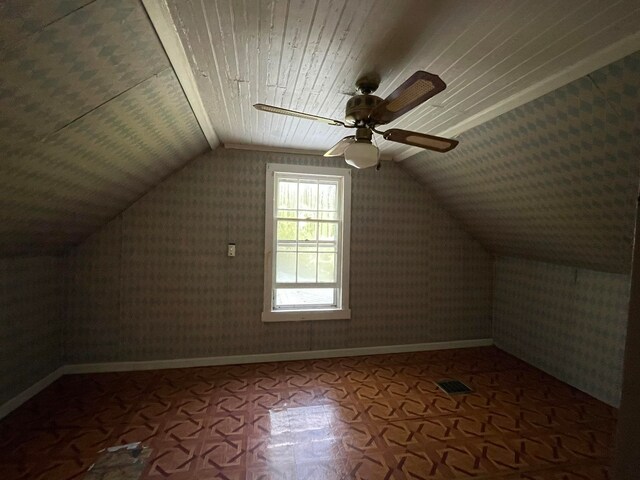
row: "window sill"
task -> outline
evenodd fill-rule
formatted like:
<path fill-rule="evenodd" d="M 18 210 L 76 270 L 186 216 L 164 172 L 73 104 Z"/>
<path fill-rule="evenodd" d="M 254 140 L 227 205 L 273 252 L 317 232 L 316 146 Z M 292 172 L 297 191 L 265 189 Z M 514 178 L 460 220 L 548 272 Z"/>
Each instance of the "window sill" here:
<path fill-rule="evenodd" d="M 262 313 L 262 322 L 276 322 L 299 321 L 333 320 L 345 320 L 350 319 L 350 309 L 337 309 L 333 310 L 307 310 L 285 311 L 270 311 Z"/>

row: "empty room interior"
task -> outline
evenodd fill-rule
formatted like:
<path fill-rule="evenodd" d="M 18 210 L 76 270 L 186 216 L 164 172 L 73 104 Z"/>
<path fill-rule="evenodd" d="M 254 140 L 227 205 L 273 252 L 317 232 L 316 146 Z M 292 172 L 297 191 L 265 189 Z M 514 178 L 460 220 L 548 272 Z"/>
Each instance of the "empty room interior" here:
<path fill-rule="evenodd" d="M 0 477 L 7 480 L 406 479 L 637 480 L 640 457 L 640 248 L 635 241 L 640 170 L 640 3 L 636 0 L 601 1 L 503 0 L 5 0 L 0 7 Z"/>

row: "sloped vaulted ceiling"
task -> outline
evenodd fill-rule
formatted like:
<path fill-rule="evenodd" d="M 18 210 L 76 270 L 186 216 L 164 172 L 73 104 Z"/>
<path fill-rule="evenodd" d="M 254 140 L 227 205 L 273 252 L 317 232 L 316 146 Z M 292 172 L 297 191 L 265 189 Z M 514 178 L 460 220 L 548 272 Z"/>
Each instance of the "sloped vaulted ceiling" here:
<path fill-rule="evenodd" d="M 209 148 L 141 3 L 132 0 L 56 1 L 15 1 L 0 4 L 0 196 L 0 255 L 57 252 L 82 240 L 187 161 Z"/>
<path fill-rule="evenodd" d="M 519 256 L 612 272 L 629 273 L 630 265 L 640 160 L 640 51 L 462 134 L 459 147 L 446 155 L 420 153 L 402 162 L 403 166 L 429 188 L 434 195 L 480 240 L 494 253 Z"/>
<path fill-rule="evenodd" d="M 383 79 L 376 94 L 384 97 L 419 68 L 438 74 L 447 84 L 447 90 L 388 125 L 442 136 L 461 135 L 461 146 L 447 155 L 417 154 L 415 148 L 380 140 L 381 152 L 401 162 L 433 192 L 490 251 L 615 272 L 628 272 L 639 161 L 636 140 L 638 69 L 636 52 L 640 46 L 640 5 L 637 0 L 606 2 L 516 0 L 489 2 L 406 0 L 266 0 L 259 2 L 176 0 L 143 0 L 157 29 L 182 46 L 181 61 L 220 141 L 230 146 L 325 150 L 345 135 L 344 130 L 298 118 L 266 114 L 250 108 L 253 103 L 266 103 L 334 118 L 341 118 L 345 102 L 360 74 L 377 71 Z M 593 74 L 589 73 L 632 54 L 627 58 Z"/>
<path fill-rule="evenodd" d="M 523 88 L 605 44 L 637 45 L 639 7 L 631 0 L 604 6 L 597 4 L 545 2 L 534 16 L 520 16 L 535 2 L 509 2 L 499 9 L 475 2 L 472 10 L 463 2 L 354 2 L 316 2 L 311 16 L 306 2 L 219 2 L 223 8 L 214 8 L 207 2 L 158 1 L 179 21 L 169 31 L 187 46 L 199 46 L 186 63 L 213 125 L 220 130 L 222 141 L 244 141 L 276 135 L 289 146 L 304 138 L 306 125 L 291 121 L 292 132 L 278 127 L 284 119 L 262 116 L 250 108 L 251 99 L 288 105 L 326 114 L 341 107 L 359 71 L 379 65 L 387 91 L 418 68 L 432 68 L 450 83 L 447 93 L 400 126 L 438 134 L 436 110 L 450 111 L 452 123 L 473 118 L 475 109 L 498 98 L 483 89 L 494 87 L 507 95 L 516 84 Z M 190 159 L 209 147 L 141 3 L 133 0 L 9 0 L 0 3 L 0 256 L 60 251 L 81 241 Z M 479 240 L 494 252 L 617 272 L 628 272 L 639 162 L 638 95 L 640 53 L 635 54 L 462 134 L 460 147 L 447 155 L 419 154 L 403 162 Z M 381 49 L 369 42 L 388 37 L 372 34 L 372 30 L 398 27 L 394 48 Z M 457 112 L 453 99 L 467 91 L 481 96 L 472 106 Z M 256 134 L 241 121 L 231 122 L 227 137 L 219 117 L 242 118 L 245 111 Z M 435 24 L 415 21 L 415 8 L 425 9 Z M 317 81 L 327 86 L 325 93 L 305 87 Z M 334 142 L 319 130 L 318 141 L 325 146 Z M 351 52 L 361 52 L 360 61 L 351 61 Z M 299 48 L 304 37 L 312 53 Z M 300 124 L 302 137 L 289 136 Z M 513 73 L 512 84 L 499 83 Z M 369 14 L 383 23 L 368 23 Z M 271 71 L 282 65 L 282 75 Z"/>
<path fill-rule="evenodd" d="M 265 103 L 342 120 L 345 106 L 359 76 L 376 71 L 382 80 L 375 94 L 384 98 L 419 68 L 437 74 L 447 83 L 447 89 L 388 125 L 443 136 L 455 135 L 640 49 L 640 3 L 636 0 L 620 0 L 613 2 L 573 0 L 499 0 L 495 1 L 435 0 L 265 0 L 261 1 L 143 0 L 157 29 L 183 46 L 182 66 L 191 72 L 191 80 L 216 133 L 222 143 L 325 151 L 347 134 L 343 129 L 292 117 L 270 115 L 250 108 L 253 103 Z M 383 154 L 401 160 L 417 152 L 415 148 L 377 138 Z"/>

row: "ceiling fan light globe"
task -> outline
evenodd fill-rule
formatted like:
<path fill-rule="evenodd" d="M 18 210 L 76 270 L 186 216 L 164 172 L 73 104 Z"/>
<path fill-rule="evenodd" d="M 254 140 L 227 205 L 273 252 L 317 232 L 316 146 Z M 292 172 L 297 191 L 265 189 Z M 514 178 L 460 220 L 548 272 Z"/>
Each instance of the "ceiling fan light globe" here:
<path fill-rule="evenodd" d="M 359 169 L 373 167 L 377 165 L 379 161 L 379 151 L 377 147 L 370 143 L 360 142 L 356 142 L 347 147 L 344 153 L 346 163 L 354 167 Z"/>

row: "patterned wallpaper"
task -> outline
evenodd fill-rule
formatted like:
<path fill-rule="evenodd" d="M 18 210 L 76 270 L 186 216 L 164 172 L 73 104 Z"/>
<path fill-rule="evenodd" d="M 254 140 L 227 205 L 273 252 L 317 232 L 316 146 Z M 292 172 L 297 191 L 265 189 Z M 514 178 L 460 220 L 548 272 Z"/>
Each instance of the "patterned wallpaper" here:
<path fill-rule="evenodd" d="M 497 346 L 542 369 L 568 383 L 614 406 L 619 405 L 630 283 L 630 275 L 599 272 L 515 258 L 499 257 L 495 264 L 493 337 Z"/>
<path fill-rule="evenodd" d="M 382 170 L 353 171 L 352 202 L 351 287 L 352 320 L 262 324 L 265 174 L 267 162 L 343 166 L 343 161 L 310 156 L 218 149 L 194 160 L 187 167 L 169 178 L 67 256 L 70 288 L 66 342 L 66 362 L 82 362 L 157 359 L 276 352 L 413 343 L 489 337 L 491 329 L 492 258 L 440 208 L 418 184 L 393 163 L 385 163 Z M 236 242 L 238 255 L 233 259 L 226 256 L 227 242 Z"/>
<path fill-rule="evenodd" d="M 208 148 L 205 139 L 141 4 L 130 0 L 99 0 L 89 2 L 62 0 L 10 2 L 0 6 L 0 150 L 4 159 L 0 164 L 0 256 L 44 251 L 57 252 L 86 238 L 168 175 Z"/>
<path fill-rule="evenodd" d="M 504 257 L 497 260 L 495 293 L 492 286 L 492 258 L 474 238 L 494 252 L 619 273 L 628 273 L 639 165 L 639 52 L 463 134 L 459 148 L 446 155 L 419 154 L 398 165 L 385 163 L 382 171 L 354 171 L 350 321 L 261 324 L 265 162 L 343 165 L 341 161 L 305 156 L 225 150 L 206 153 L 161 183 L 160 181 L 209 148 L 140 3 L 128 0 L 11 0 L 0 3 L 0 246 L 0 256 L 38 252 L 57 252 L 82 241 L 65 256 L 69 290 L 66 326 L 60 323 L 59 261 L 52 257 L 1 259 L 0 403 L 60 365 L 60 341 L 64 343 L 66 362 L 137 360 L 368 346 L 490 337 L 493 291 L 494 336 L 501 347 L 610 403 L 617 404 L 628 277 Z M 226 243 L 237 243 L 238 257 L 226 258 Z M 417 177 L 426 189 L 405 174 Z"/>
<path fill-rule="evenodd" d="M 62 262 L 60 258 L 52 257 L 34 257 L 28 258 L 0 259 L 0 404 L 10 399 L 61 366 L 62 358 L 62 321 L 64 292 L 62 286 Z"/>
<path fill-rule="evenodd" d="M 447 154 L 421 153 L 404 161 L 403 167 L 427 186 L 429 190 L 453 216 L 461 221 L 467 230 L 493 253 L 529 258 L 618 273 L 629 273 L 640 163 L 640 51 L 462 134 L 459 147 Z"/>
<path fill-rule="evenodd" d="M 4 0 L 0 5 L 0 39 L 1 49 L 37 32 L 46 26 L 60 19 L 94 0 L 70 0 L 54 1 L 32 0 Z"/>

